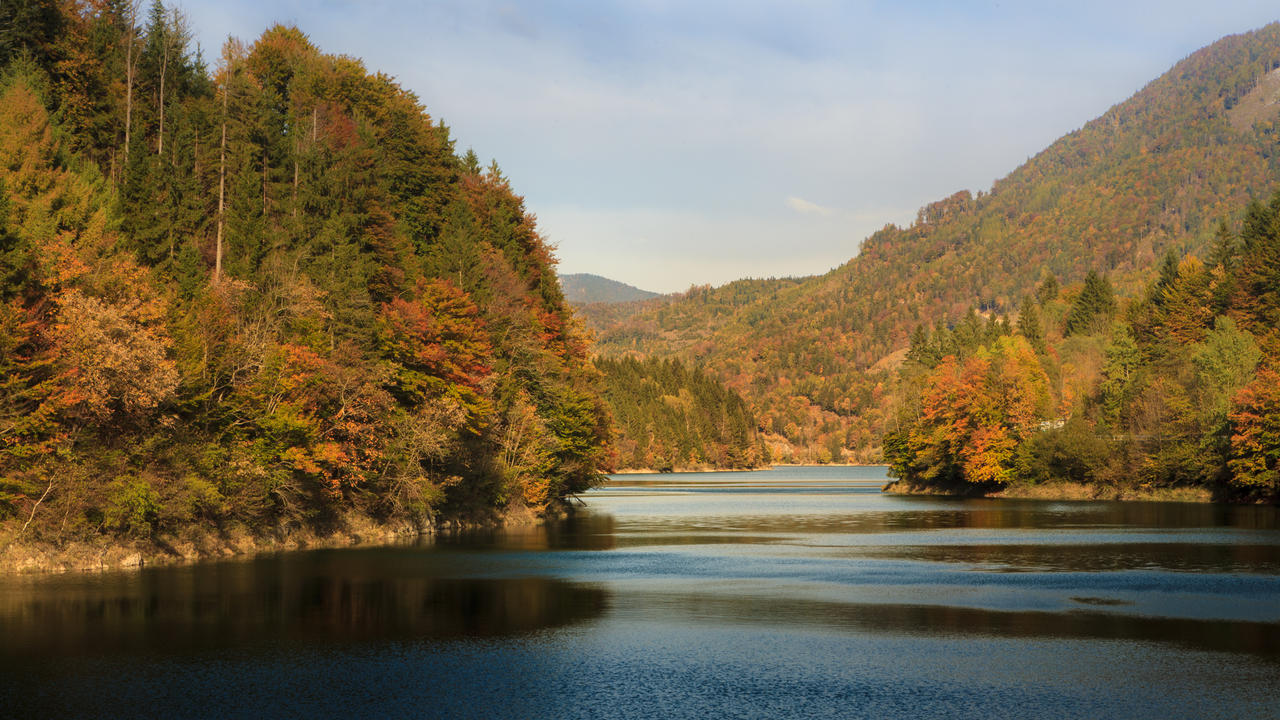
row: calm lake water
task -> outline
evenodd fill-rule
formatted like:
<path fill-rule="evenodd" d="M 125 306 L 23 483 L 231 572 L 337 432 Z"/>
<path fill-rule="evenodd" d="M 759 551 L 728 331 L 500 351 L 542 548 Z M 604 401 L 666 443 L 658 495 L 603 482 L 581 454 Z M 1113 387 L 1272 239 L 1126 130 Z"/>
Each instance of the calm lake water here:
<path fill-rule="evenodd" d="M 1280 718 L 1280 512 L 1276 508 L 919 498 L 881 495 L 883 468 L 786 468 L 766 472 L 616 477 L 608 487 L 589 493 L 578 516 L 553 528 L 475 534 L 401 546 L 291 553 L 251 560 L 103 574 L 0 579 L 0 717 L 270 717 L 611 718 L 736 717 L 943 718 Z"/>

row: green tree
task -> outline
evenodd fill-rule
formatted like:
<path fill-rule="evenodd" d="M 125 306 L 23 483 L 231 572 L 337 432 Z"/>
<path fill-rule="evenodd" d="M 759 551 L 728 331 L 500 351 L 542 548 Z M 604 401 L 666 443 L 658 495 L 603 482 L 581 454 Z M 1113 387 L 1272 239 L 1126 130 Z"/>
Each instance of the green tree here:
<path fill-rule="evenodd" d="M 1107 321 L 1116 308 L 1114 291 L 1109 281 L 1092 269 L 1087 275 L 1082 289 L 1072 305 L 1066 319 L 1065 334 L 1069 335 L 1087 333 L 1097 329 L 1098 323 Z"/>
<path fill-rule="evenodd" d="M 1037 353 L 1044 354 L 1046 350 L 1044 330 L 1037 304 L 1031 296 L 1025 296 L 1023 300 L 1019 313 L 1017 325 L 1019 333 L 1023 336 Z"/>

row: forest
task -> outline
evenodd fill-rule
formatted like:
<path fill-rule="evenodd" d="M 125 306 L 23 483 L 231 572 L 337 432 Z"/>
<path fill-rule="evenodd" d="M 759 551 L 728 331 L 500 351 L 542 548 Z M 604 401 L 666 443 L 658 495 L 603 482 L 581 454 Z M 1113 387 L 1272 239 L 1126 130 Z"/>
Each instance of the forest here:
<path fill-rule="evenodd" d="M 1279 492 L 1280 197 L 1261 204 L 1280 179 L 1279 116 L 1259 93 L 1280 77 L 1280 24 L 1225 39 L 1188 57 L 1135 95 L 1031 159 L 985 192 L 962 191 L 923 208 L 909 227 L 889 226 L 865 239 L 856 258 L 820 277 L 753 279 L 625 304 L 568 307 L 551 246 L 497 164 L 456 149 L 449 128 L 388 76 L 316 48 L 300 29 L 276 25 L 251 42 L 229 39 L 212 60 L 203 57 L 179 8 L 117 0 L 32 0 L 0 6 L 0 548 L 134 543 L 184 554 L 356 528 L 419 530 L 553 514 L 615 467 L 661 470 L 756 467 L 772 462 L 889 462 L 905 489 L 977 493 L 1077 484 L 1107 497 L 1161 492 L 1274 503 Z"/>
<path fill-rule="evenodd" d="M 128 540 L 173 547 L 232 537 L 277 539 L 359 523 L 416 528 L 493 520 L 511 512 L 545 513 L 598 482 L 610 462 L 609 419 L 585 334 L 562 298 L 550 247 L 495 162 L 484 168 L 474 152 L 457 153 L 448 127 L 431 117 L 413 94 L 352 58 L 324 54 L 296 27 L 273 26 L 250 44 L 230 38 L 212 62 L 193 49 L 190 28 L 178 8 L 116 0 L 5 2 L 0 38 L 0 539 L 6 546 Z"/>
<path fill-rule="evenodd" d="M 596 364 L 604 377 L 604 396 L 614 419 L 616 463 L 620 468 L 643 469 L 661 472 L 720 469 L 749 469 L 768 464 L 771 454 L 757 432 L 757 420 L 741 396 L 701 370 L 689 368 L 679 360 L 598 358 Z"/>
<path fill-rule="evenodd" d="M 1277 192 L 1267 204 L 1251 202 L 1237 232 L 1222 224 L 1207 260 L 1167 253 L 1154 280 L 1141 292 L 1120 302 L 1106 278 L 1092 272 L 1080 286 L 1062 294 L 1052 274 L 1023 300 L 1015 322 L 992 317 L 983 324 L 972 312 L 954 328 L 916 329 L 899 375 L 899 404 L 892 429 L 884 438 L 885 456 L 905 489 L 969 494 L 994 492 L 1033 493 L 1035 486 L 1086 486 L 1089 497 L 1209 498 L 1217 500 L 1280 502 L 1280 273 L 1280 196 Z"/>

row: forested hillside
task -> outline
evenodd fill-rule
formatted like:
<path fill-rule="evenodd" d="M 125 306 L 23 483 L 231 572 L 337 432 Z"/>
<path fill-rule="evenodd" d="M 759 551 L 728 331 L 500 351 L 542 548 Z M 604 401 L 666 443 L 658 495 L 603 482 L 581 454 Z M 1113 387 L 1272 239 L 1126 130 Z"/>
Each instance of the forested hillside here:
<path fill-rule="evenodd" d="M 601 359 L 597 359 L 597 366 L 604 375 L 605 396 L 615 422 L 614 446 L 619 467 L 663 471 L 755 468 L 769 462 L 769 451 L 758 436 L 755 419 L 741 396 L 713 378 L 676 360 Z"/>
<path fill-rule="evenodd" d="M 1101 117 L 1067 135 L 983 192 L 962 191 L 922 209 L 910 227 L 888 226 L 865 240 L 857 257 L 825 275 L 803 279 L 742 281 L 717 288 L 696 288 L 675 299 L 583 310 L 603 355 L 680 358 L 715 375 L 748 398 L 773 442 L 784 442 L 794 460 L 820 460 L 838 445 L 846 459 L 873 460 L 880 457 L 880 439 L 889 427 L 897 371 L 915 327 L 954 328 L 971 307 L 985 315 L 1015 315 L 1022 298 L 1051 274 L 1067 285 L 1080 283 L 1091 270 L 1107 274 L 1123 294 L 1140 292 L 1166 252 L 1205 254 L 1222 219 L 1236 219 L 1250 198 L 1267 196 L 1280 177 L 1276 92 L 1280 54 L 1280 24 L 1226 38 L 1194 54 Z"/>
<path fill-rule="evenodd" d="M 342 526 L 349 518 L 423 526 L 446 519 L 486 518 L 522 506 L 536 512 L 594 484 L 608 455 L 608 420 L 586 343 L 561 295 L 550 250 L 496 164 L 483 169 L 472 152 L 457 155 L 448 128 L 431 118 L 416 97 L 353 58 L 324 55 L 296 28 L 276 26 L 250 44 L 229 40 L 212 64 L 196 53 L 180 11 L 155 3 L 137 19 L 122 0 L 61 2 L 6 3 L 0 46 L 0 515 L 0 542 L 60 542 L 126 537 L 169 541 L 232 533 L 279 536 Z"/>
<path fill-rule="evenodd" d="M 1199 491 L 1218 499 L 1280 501 L 1280 192 L 1267 204 L 1251 203 L 1238 233 L 1223 225 L 1205 260 L 1168 253 L 1155 280 L 1141 293 L 1118 305 L 1106 279 L 1092 273 L 1078 291 L 1061 298 L 1050 281 L 1022 302 L 1015 333 L 1007 323 L 992 323 L 995 332 L 917 331 L 899 375 L 902 400 L 884 446 L 893 471 L 907 487 L 952 492 L 1033 492 L 1037 486 L 1085 485 L 1090 495 L 1180 497 L 1176 492 Z"/>

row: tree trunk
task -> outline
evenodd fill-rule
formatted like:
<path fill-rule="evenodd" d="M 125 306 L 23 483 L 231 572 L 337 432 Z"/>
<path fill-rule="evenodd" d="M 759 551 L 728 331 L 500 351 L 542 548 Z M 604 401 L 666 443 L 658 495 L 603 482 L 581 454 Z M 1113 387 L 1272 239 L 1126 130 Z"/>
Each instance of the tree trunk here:
<path fill-rule="evenodd" d="M 158 156 L 162 156 L 163 150 L 165 111 L 164 97 L 165 89 L 165 80 L 167 73 L 167 63 L 169 52 L 169 45 L 167 35 L 167 30 L 165 30 L 166 36 L 162 41 L 163 49 L 163 57 L 159 88 L 159 126 L 158 145 L 157 152 Z"/>
<path fill-rule="evenodd" d="M 293 180 L 292 217 L 296 220 L 298 213 L 298 198 L 299 176 L 299 167 L 298 156 L 301 150 L 300 142 L 295 142 L 295 153 L 293 159 Z"/>
<path fill-rule="evenodd" d="M 125 137 L 122 167 L 125 169 L 123 175 L 127 173 L 129 150 L 131 141 L 132 107 L 133 84 L 134 76 L 133 53 L 136 13 L 135 3 L 131 0 L 128 5 L 128 12 L 127 21 L 129 26 L 126 38 L 126 110 Z"/>
<path fill-rule="evenodd" d="M 223 234 L 225 210 L 226 151 L 227 136 L 228 106 L 227 100 L 230 88 L 230 82 L 229 77 L 224 88 L 223 117 L 221 132 L 219 179 L 218 213 L 216 238 L 214 278 L 215 282 L 220 281 L 222 267 L 223 245 Z"/>

